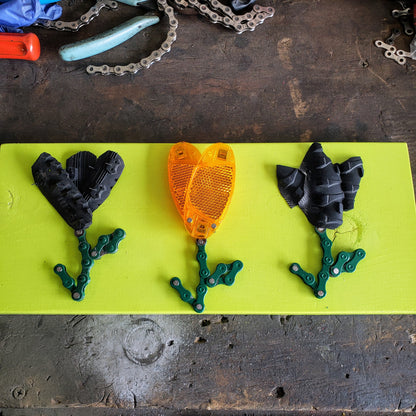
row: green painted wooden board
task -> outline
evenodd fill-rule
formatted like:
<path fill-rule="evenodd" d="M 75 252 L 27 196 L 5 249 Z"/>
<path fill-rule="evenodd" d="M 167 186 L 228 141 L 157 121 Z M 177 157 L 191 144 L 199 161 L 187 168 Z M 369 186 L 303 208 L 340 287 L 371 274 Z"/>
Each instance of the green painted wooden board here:
<path fill-rule="evenodd" d="M 171 199 L 167 178 L 167 160 L 170 144 L 7 144 L 0 147 L 0 313 L 55 314 L 195 313 L 188 304 L 183 303 L 169 284 L 170 277 L 179 276 L 186 287 L 194 291 L 198 281 L 198 266 L 195 260 L 196 246 L 186 231 Z M 355 210 L 344 213 L 344 222 L 335 235 L 334 252 L 364 248 L 368 254 L 353 273 L 331 278 L 327 285 L 328 296 L 321 300 L 315 298 L 309 288 L 288 271 L 288 266 L 296 260 L 304 269 L 315 274 L 319 271 L 321 262 L 319 239 L 299 208 L 290 209 L 278 191 L 274 165 L 299 166 L 310 144 L 233 144 L 237 167 L 236 187 L 231 206 L 222 225 L 207 243 L 208 265 L 212 272 L 217 263 L 243 260 L 244 266 L 232 287 L 218 286 L 209 290 L 205 300 L 207 314 L 384 314 L 416 312 L 416 221 L 414 195 L 407 146 L 402 143 L 323 143 L 324 151 L 335 162 L 341 162 L 352 156 L 362 156 L 365 173 L 357 196 Z M 52 270 L 56 263 L 64 263 L 73 277 L 80 272 L 80 254 L 72 231 L 32 182 L 31 165 L 44 150 L 63 162 L 76 151 L 88 150 L 98 155 L 109 149 L 116 151 L 124 158 L 126 168 L 110 196 L 94 214 L 93 224 L 88 231 L 89 242 L 95 243 L 99 235 L 109 233 L 119 226 L 128 233 L 116 254 L 104 256 L 91 270 L 91 282 L 86 291 L 86 299 L 75 303 Z M 208 146 L 197 144 L 202 152 Z"/>

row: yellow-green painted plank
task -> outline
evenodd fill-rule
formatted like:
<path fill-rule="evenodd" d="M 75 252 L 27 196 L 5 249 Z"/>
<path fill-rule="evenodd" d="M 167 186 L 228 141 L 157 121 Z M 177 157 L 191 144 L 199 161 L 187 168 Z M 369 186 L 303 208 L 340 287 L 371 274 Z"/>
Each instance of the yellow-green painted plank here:
<path fill-rule="evenodd" d="M 186 232 L 169 193 L 167 174 L 167 160 L 170 144 L 131 144 L 8 144 L 0 146 L 0 313 L 56 314 L 143 313 L 194 313 L 190 306 L 182 302 L 169 284 L 170 277 L 179 276 L 185 287 L 194 289 L 198 282 L 198 266 L 195 260 L 196 246 Z M 332 278 L 327 283 L 327 296 L 321 300 L 315 298 L 310 288 L 287 270 L 291 262 L 299 262 L 304 269 L 315 274 L 319 271 L 321 262 L 319 239 L 299 208 L 290 209 L 278 191 L 275 170 L 276 163 L 298 168 L 310 144 L 283 144 L 279 143 L 251 144 L 232 144 L 236 159 L 237 172 L 236 187 L 231 205 L 223 223 L 207 243 L 208 265 L 212 272 L 217 263 L 243 260 L 244 266 L 232 287 L 218 286 L 207 291 L 205 312 L 213 314 L 327 314 L 416 313 L 416 221 L 414 195 L 407 145 L 402 143 L 323 143 L 324 152 L 335 162 L 341 162 L 352 156 L 362 156 L 365 173 L 356 199 L 355 210 L 344 213 L 344 224 L 336 234 L 333 252 L 363 248 L 368 254 L 354 273 Z M 87 288 L 85 300 L 74 302 L 53 271 L 53 266 L 60 262 L 66 265 L 69 273 L 75 277 L 80 270 L 80 255 L 73 232 L 32 182 L 31 167 L 41 152 L 47 151 L 63 163 L 72 153 L 86 149 L 98 155 L 107 150 L 117 151 L 125 161 L 125 170 L 109 197 L 94 213 L 93 224 L 88 231 L 88 240 L 94 244 L 99 235 L 109 233 L 119 226 L 128 233 L 116 254 L 103 256 L 91 270 L 91 282 Z M 197 144 L 202 152 L 208 145 Z"/>

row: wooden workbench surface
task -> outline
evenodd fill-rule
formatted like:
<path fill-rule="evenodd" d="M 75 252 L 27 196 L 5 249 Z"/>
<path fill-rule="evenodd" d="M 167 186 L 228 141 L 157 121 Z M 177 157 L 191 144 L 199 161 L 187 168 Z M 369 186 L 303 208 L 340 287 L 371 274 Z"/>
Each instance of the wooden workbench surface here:
<path fill-rule="evenodd" d="M 137 9 L 120 4 L 117 11 L 104 11 L 90 25 L 73 34 L 34 28 L 42 43 L 42 57 L 36 62 L 0 60 L 0 142 L 173 142 L 181 140 L 194 142 L 407 141 L 412 165 L 416 172 L 416 60 L 401 66 L 388 59 L 373 45 L 376 39 L 385 39 L 397 24 L 389 12 L 398 5 L 395 1 L 265 0 L 263 4 L 276 7 L 275 16 L 253 31 L 239 35 L 188 10 L 179 12 L 177 38 L 171 52 L 147 70 L 122 77 L 88 76 L 84 68 L 89 64 L 124 64 L 141 59 L 163 40 L 166 22 L 146 30 L 126 43 L 102 55 L 72 63 L 61 62 L 56 49 L 63 45 L 92 36 L 137 14 Z M 276 413 L 283 411 L 326 412 L 388 412 L 416 409 L 416 322 L 414 316 L 201 316 L 0 316 L 0 415 L 49 415 L 131 415 L 138 409 L 144 414 L 174 414 L 191 412 Z M 90 7 L 77 0 L 64 3 L 65 15 L 74 17 Z"/>

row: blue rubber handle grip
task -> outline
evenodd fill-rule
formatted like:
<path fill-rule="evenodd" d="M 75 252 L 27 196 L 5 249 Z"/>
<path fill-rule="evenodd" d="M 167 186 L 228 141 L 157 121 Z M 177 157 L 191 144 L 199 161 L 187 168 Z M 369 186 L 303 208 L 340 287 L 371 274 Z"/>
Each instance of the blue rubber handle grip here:
<path fill-rule="evenodd" d="M 113 48 L 126 41 L 138 33 L 143 29 L 147 27 L 156 24 L 161 20 L 156 16 L 138 16 L 110 30 L 85 40 L 62 46 L 59 50 L 59 54 L 64 61 L 74 61 L 93 56 Z"/>

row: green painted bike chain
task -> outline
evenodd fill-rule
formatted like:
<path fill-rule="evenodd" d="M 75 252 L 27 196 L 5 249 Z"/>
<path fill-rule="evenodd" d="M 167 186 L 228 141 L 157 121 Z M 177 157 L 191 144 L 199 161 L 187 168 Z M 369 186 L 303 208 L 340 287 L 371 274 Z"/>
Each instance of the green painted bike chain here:
<path fill-rule="evenodd" d="M 90 281 L 90 271 L 94 264 L 94 260 L 99 260 L 103 255 L 117 252 L 120 241 L 125 238 L 126 232 L 121 229 L 116 229 L 112 234 L 100 236 L 96 246 L 92 249 L 86 238 L 86 230 L 79 230 L 75 231 L 75 235 L 78 239 L 79 243 L 78 248 L 82 256 L 81 264 L 82 268 L 81 272 L 77 279 L 77 282 L 67 273 L 65 265 L 61 264 L 57 264 L 54 268 L 54 272 L 61 278 L 63 286 L 71 292 L 73 301 L 81 301 L 85 296 L 85 289 Z"/>
<path fill-rule="evenodd" d="M 300 277 L 304 283 L 312 288 L 316 297 L 320 299 L 326 296 L 326 284 L 330 276 L 331 277 L 336 277 L 345 272 L 350 273 L 354 272 L 358 263 L 366 256 L 366 252 L 362 249 L 357 249 L 351 253 L 342 251 L 338 255 L 335 262 L 331 251 L 333 242 L 328 237 L 326 233 L 326 229 L 320 228 L 315 228 L 315 231 L 319 236 L 323 253 L 321 271 L 317 274 L 317 280 L 313 274 L 305 272 L 298 263 L 291 264 L 289 270 L 294 274 Z"/>
<path fill-rule="evenodd" d="M 230 264 L 219 263 L 216 268 L 215 272 L 211 275 L 207 265 L 207 255 L 205 250 L 206 240 L 204 239 L 197 239 L 196 242 L 198 250 L 196 257 L 199 264 L 199 272 L 200 282 L 196 289 L 197 298 L 196 299 L 192 296 L 191 292 L 184 288 L 179 278 L 175 277 L 171 279 L 170 283 L 171 287 L 178 291 L 182 301 L 189 303 L 197 313 L 201 313 L 205 310 L 204 300 L 206 293 L 207 295 L 208 288 L 212 288 L 220 284 L 230 286 L 234 284 L 236 275 L 243 267 L 243 263 L 238 260 Z"/>

